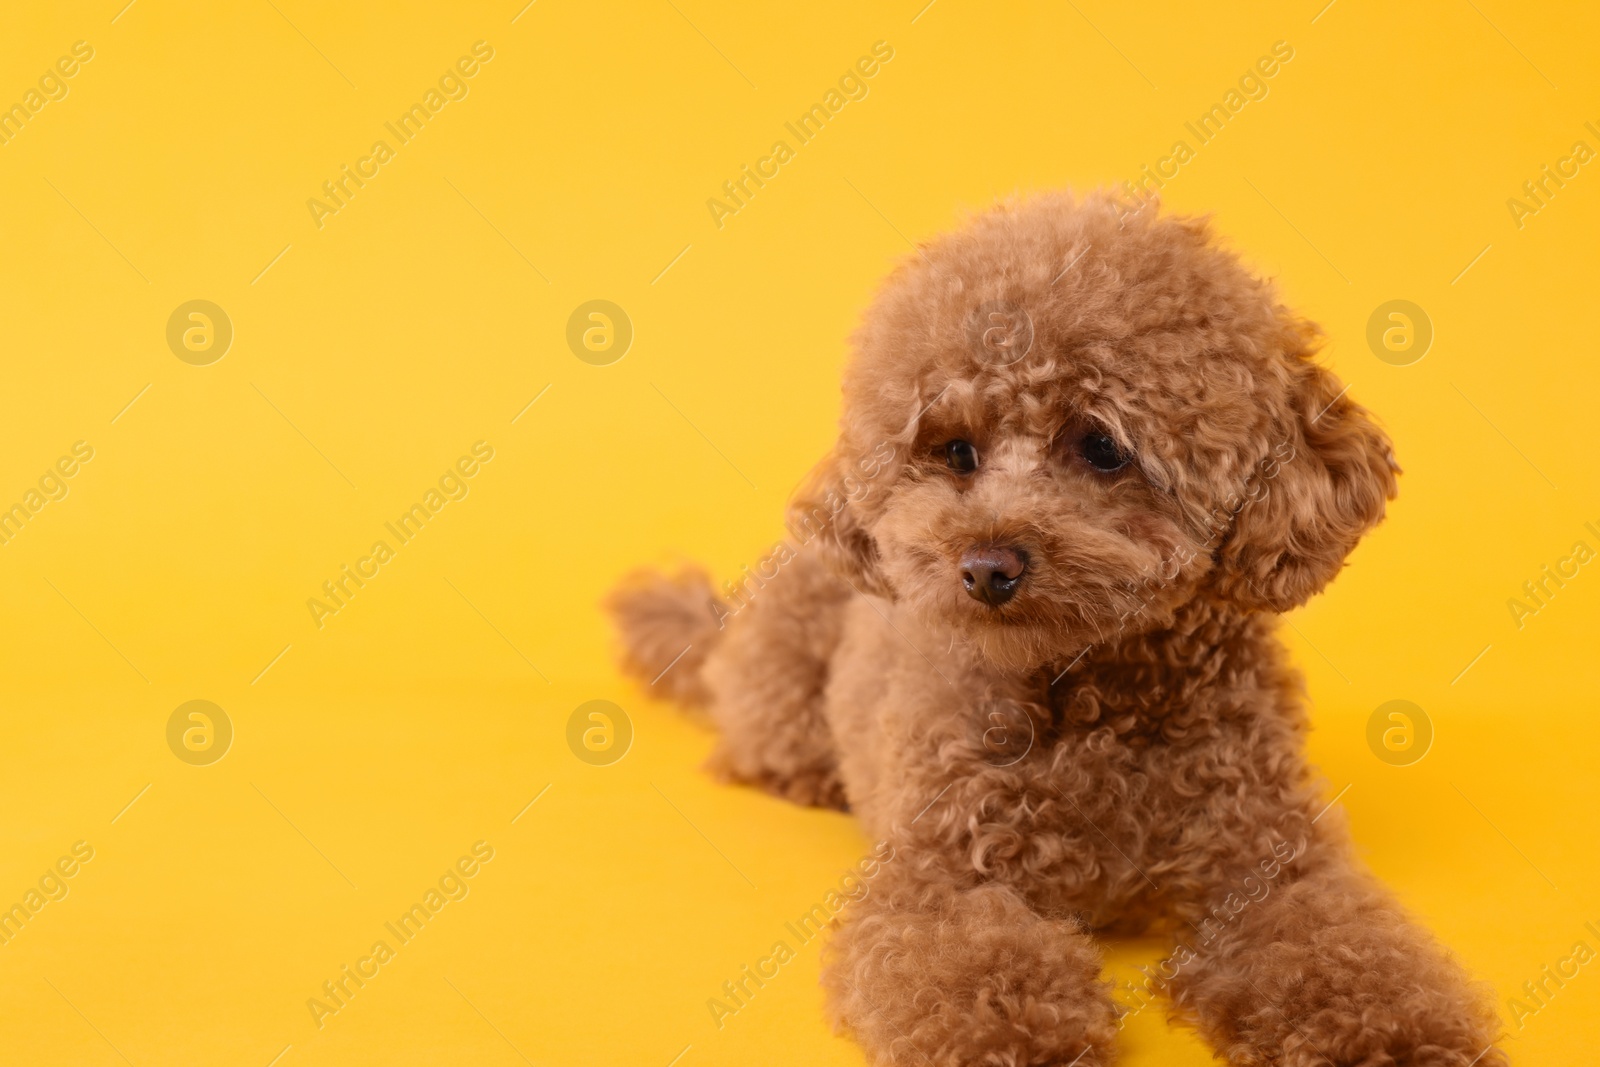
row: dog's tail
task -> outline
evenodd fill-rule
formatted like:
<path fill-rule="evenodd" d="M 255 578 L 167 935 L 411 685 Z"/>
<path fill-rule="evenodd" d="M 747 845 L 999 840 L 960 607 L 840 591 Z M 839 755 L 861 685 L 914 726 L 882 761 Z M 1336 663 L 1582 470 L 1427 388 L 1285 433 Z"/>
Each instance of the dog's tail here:
<path fill-rule="evenodd" d="M 621 641 L 621 665 L 626 673 L 686 707 L 705 707 L 711 697 L 700 670 L 722 634 L 720 619 L 728 614 L 725 604 L 715 595 L 709 576 L 701 570 L 687 570 L 671 578 L 656 572 L 637 572 L 624 580 L 604 604 L 614 619 Z"/>

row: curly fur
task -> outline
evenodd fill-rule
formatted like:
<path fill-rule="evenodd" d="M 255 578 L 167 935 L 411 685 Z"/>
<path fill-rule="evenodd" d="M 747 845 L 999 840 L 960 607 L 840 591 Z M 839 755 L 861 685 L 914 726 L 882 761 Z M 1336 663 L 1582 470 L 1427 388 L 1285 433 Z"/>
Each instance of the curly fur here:
<path fill-rule="evenodd" d="M 714 594 L 709 577 L 702 571 L 690 570 L 671 578 L 641 570 L 627 577 L 606 601 L 622 637 L 623 670 L 661 688 L 662 695 L 690 708 L 702 708 L 711 701 L 709 691 L 700 675 L 717 636 L 720 601 Z"/>
<path fill-rule="evenodd" d="M 706 704 L 719 732 L 713 769 L 799 802 L 848 808 L 902 856 L 851 910 L 828 946 L 823 977 L 834 1016 L 882 1063 L 1097 1066 L 1111 1061 L 1120 1012 L 1100 974 L 1094 932 L 1160 931 L 1174 946 L 1149 983 L 1233 1064 L 1293 1067 L 1504 1067 L 1493 1010 L 1457 964 L 1357 863 L 1337 811 L 1327 812 L 1303 752 L 1302 684 L 1274 638 L 1275 617 L 1321 591 L 1394 496 L 1397 470 L 1387 438 L 1314 356 L 1319 335 L 1214 240 L 1203 221 L 1126 211 L 1109 197 L 1048 195 L 1003 205 L 924 247 L 890 276 L 854 339 L 838 443 L 790 507 L 794 548 L 733 615 L 698 577 L 636 584 L 615 599 L 629 669 L 646 679 L 689 644 L 672 692 Z M 975 545 L 1013 545 L 1028 561 L 1016 597 L 995 607 L 965 595 L 958 559 Z M 1086 459 L 1085 439 L 1108 435 L 1132 462 L 1109 474 Z M 942 445 L 968 440 L 981 458 L 973 473 L 952 471 Z"/>

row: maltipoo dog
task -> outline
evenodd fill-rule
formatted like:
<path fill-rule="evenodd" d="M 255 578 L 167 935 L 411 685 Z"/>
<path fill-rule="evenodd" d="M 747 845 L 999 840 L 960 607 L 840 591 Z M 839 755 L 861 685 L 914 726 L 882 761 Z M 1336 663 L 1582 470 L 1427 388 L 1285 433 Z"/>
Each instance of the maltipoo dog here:
<path fill-rule="evenodd" d="M 853 339 L 838 443 L 791 505 L 786 543 L 720 597 L 702 575 L 636 578 L 613 597 L 629 671 L 684 703 L 706 708 L 719 733 L 713 769 L 797 802 L 850 810 L 894 851 L 827 942 L 823 978 L 833 1013 L 881 1064 L 1106 1065 L 1123 1015 L 1160 994 L 1233 1065 L 1500 1067 L 1497 1016 L 1460 967 L 1355 860 L 1342 820 L 1304 758 L 1301 681 L 1275 636 L 1276 618 L 1322 590 L 1395 493 L 1397 468 L 1388 440 L 1335 377 L 1313 360 L 1319 334 L 1211 238 L 1205 222 L 1130 209 L 1107 196 L 1046 195 L 1002 206 L 922 248 L 891 275 Z M 1171 950 L 1119 1006 L 1100 970 L 1095 933 L 1154 932 L 1170 937 Z"/>

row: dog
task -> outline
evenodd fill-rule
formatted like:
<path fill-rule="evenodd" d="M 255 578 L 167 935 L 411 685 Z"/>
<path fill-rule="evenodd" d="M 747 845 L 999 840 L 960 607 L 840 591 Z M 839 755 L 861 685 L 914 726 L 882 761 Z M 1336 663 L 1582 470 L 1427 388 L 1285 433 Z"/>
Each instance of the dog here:
<path fill-rule="evenodd" d="M 1485 992 L 1362 866 L 1304 755 L 1303 683 L 1275 636 L 1275 619 L 1325 588 L 1395 496 L 1398 470 L 1388 438 L 1315 356 L 1321 335 L 1215 239 L 1208 222 L 1096 195 L 1053 193 L 1005 202 L 922 247 L 889 276 L 853 338 L 838 443 L 796 494 L 786 520 L 792 538 L 721 596 L 702 572 L 629 577 L 610 598 L 627 672 L 705 713 L 718 731 L 711 770 L 798 803 L 847 810 L 894 850 L 868 895 L 847 908 L 824 949 L 823 979 L 832 1015 L 880 1064 L 1107 1065 L 1126 1014 L 1101 972 L 1095 934 L 1162 933 L 1173 945 L 1138 995 L 1162 998 L 1232 1065 L 1504 1067 L 1497 1017 Z"/>

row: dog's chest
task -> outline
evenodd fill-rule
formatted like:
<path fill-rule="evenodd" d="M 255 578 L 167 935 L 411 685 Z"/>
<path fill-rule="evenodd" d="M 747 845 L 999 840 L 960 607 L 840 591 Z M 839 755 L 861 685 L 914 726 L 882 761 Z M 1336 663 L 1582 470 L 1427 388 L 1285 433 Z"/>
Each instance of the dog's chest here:
<path fill-rule="evenodd" d="M 1151 911 L 1172 885 L 1188 883 L 1210 862 L 1203 828 L 1227 808 L 1227 798 L 1275 776 L 1259 760 L 1260 689 L 1234 684 L 1212 663 L 1174 669 L 1149 662 L 1097 667 L 1088 663 L 1061 678 L 1059 670 L 1024 679 L 998 677 L 975 666 L 959 647 L 945 647 L 903 621 L 893 626 L 871 604 L 855 603 L 830 671 L 828 718 L 852 807 L 875 837 L 910 825 L 915 838 L 972 874 L 1012 884 L 1048 910 L 1079 913 L 1097 925 Z"/>

